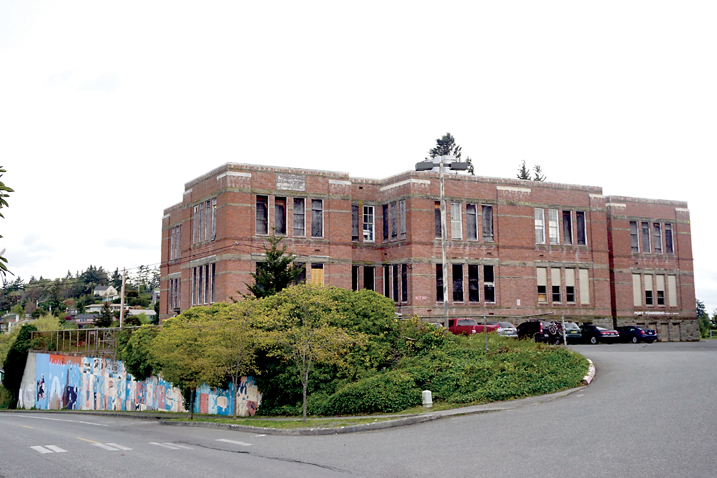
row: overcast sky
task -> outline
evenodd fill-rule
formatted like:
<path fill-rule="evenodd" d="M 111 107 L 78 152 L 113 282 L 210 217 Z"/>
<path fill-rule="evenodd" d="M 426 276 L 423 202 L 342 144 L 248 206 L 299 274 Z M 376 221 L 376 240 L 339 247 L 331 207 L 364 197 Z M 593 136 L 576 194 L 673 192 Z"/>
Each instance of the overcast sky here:
<path fill-rule="evenodd" d="M 513 178 L 522 159 L 530 166 L 540 164 L 549 181 L 602 187 L 604 194 L 687 201 L 691 214 L 697 296 L 711 313 L 717 306 L 717 259 L 713 251 L 717 230 L 713 201 L 717 153 L 717 3 L 712 1 L 525 1 L 421 1 L 303 2 L 17 1 L 0 1 L 0 163 L 7 171 L 1 180 L 15 190 L 0 222 L 1 244 L 14 276 L 55 278 L 86 269 L 91 264 L 109 269 L 159 264 L 162 210 L 181 201 L 185 183 L 224 163 L 233 162 L 343 171 L 354 177 L 383 178 L 412 169 L 443 134 L 450 131 L 474 163 L 477 175 Z"/>

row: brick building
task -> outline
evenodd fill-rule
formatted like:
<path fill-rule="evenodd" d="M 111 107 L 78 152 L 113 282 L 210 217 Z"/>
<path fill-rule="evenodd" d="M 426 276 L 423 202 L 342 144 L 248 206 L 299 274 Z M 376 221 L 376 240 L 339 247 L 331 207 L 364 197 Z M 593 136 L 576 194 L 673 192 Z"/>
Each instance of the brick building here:
<path fill-rule="evenodd" d="M 450 316 L 511 317 L 515 323 L 540 314 L 612 326 L 627 324 L 647 325 L 658 330 L 662 340 L 698 340 L 689 216 L 686 202 L 604 196 L 598 187 L 447 174 L 445 178 L 448 300 Z M 407 172 L 384 179 L 350 178 L 346 173 L 228 163 L 186 184 L 182 202 L 166 209 L 162 221 L 162 249 L 160 317 L 164 319 L 193 306 L 238 298 L 263 258 L 265 238 L 274 230 L 305 267 L 305 279 L 310 282 L 346 288 L 371 289 L 394 299 L 397 313 L 442 318 L 443 304 L 439 174 L 435 172 Z"/>

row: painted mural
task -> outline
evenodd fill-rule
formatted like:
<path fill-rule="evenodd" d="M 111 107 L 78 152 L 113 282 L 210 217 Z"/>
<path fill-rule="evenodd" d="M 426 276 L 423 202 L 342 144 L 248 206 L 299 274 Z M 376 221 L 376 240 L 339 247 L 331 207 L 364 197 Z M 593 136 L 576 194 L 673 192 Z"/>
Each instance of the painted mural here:
<path fill-rule="evenodd" d="M 125 368 L 121 361 L 102 358 L 74 356 L 30 352 L 21 385 L 18 408 L 54 410 L 64 409 L 73 410 L 122 410 L 127 411 L 144 410 L 186 412 L 180 390 L 158 377 L 151 377 L 144 381 L 137 381 Z M 254 416 L 261 401 L 261 396 L 252 377 L 242 377 L 235 391 L 231 383 L 227 389 L 215 389 L 204 385 L 197 390 L 194 408 L 195 413 L 233 416 L 235 406 L 238 416 Z"/>

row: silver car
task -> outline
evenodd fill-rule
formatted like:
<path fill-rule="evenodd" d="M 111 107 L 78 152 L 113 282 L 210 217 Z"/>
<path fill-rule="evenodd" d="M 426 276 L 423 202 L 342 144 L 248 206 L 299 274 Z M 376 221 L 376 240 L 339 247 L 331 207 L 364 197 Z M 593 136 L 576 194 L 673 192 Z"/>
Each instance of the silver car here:
<path fill-rule="evenodd" d="M 488 325 L 498 325 L 497 331 L 499 335 L 506 337 L 517 337 L 518 335 L 516 327 L 512 323 L 508 322 L 488 322 Z"/>

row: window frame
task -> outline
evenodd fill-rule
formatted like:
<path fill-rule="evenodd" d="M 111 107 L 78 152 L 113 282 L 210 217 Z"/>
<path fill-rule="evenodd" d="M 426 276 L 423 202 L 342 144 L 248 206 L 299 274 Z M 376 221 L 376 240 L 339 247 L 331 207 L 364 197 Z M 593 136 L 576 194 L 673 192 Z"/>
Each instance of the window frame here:
<path fill-rule="evenodd" d="M 535 244 L 546 244 L 544 208 L 534 208 L 534 217 L 535 239 Z"/>

